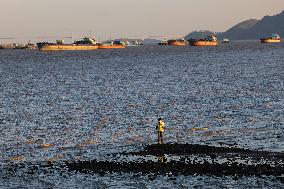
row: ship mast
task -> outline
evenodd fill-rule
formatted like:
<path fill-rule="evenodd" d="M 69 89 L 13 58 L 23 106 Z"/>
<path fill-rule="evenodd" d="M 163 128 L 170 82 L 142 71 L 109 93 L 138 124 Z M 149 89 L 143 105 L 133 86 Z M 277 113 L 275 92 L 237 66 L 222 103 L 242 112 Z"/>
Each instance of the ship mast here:
<path fill-rule="evenodd" d="M 73 38 L 73 32 L 71 30 L 71 41 L 72 45 L 74 41 Z"/>

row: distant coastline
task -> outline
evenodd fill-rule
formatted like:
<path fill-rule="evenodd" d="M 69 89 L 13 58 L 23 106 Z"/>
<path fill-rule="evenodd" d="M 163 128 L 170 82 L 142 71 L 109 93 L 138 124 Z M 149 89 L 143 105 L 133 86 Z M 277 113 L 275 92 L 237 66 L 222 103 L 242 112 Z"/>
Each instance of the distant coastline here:
<path fill-rule="evenodd" d="M 226 31 L 224 32 L 216 32 L 208 30 L 196 31 L 192 32 L 185 36 L 186 39 L 195 38 L 201 38 L 208 35 L 215 34 L 220 39 L 228 38 L 232 40 L 259 40 L 260 38 L 268 36 L 272 34 L 272 33 L 276 33 L 280 35 L 280 36 L 284 36 L 284 11 L 280 12 L 282 13 L 272 16 L 266 16 L 261 19 L 262 20 L 250 19 L 235 25 Z"/>

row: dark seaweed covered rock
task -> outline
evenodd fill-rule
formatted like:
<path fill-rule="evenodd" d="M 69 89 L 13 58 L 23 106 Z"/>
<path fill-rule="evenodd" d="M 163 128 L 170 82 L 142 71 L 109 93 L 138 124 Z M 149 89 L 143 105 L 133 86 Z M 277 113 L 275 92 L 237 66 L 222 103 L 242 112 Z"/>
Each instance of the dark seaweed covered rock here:
<path fill-rule="evenodd" d="M 145 158 L 144 161 L 133 161 L 125 162 L 109 160 L 110 161 L 95 161 L 97 160 L 89 161 L 67 162 L 65 166 L 71 171 L 77 171 L 87 173 L 102 173 L 113 172 L 130 173 L 128 172 L 146 174 L 163 174 L 186 175 L 201 174 L 222 176 L 226 175 L 239 176 L 251 176 L 253 175 L 258 176 L 267 175 L 280 176 L 284 173 L 283 154 L 279 153 L 273 153 L 266 151 L 256 151 L 237 148 L 223 147 L 216 147 L 204 145 L 178 144 L 153 144 L 155 145 L 146 146 L 143 151 L 132 153 L 124 153 L 124 156 L 141 155 L 145 157 L 145 155 L 153 155 L 158 157 L 158 158 L 165 154 L 185 155 L 195 155 L 196 158 L 202 161 L 190 161 L 186 156 L 182 156 L 179 160 L 161 161 L 153 161 Z M 254 163 L 243 162 L 243 163 L 238 162 L 238 161 L 242 155 L 248 159 L 253 160 Z M 221 163 L 213 160 L 225 158 L 230 154 L 230 161 Z M 259 163 L 264 160 L 268 163 Z M 210 157 L 211 161 L 205 158 L 206 157 Z M 268 162 L 274 162 L 273 165 Z"/>

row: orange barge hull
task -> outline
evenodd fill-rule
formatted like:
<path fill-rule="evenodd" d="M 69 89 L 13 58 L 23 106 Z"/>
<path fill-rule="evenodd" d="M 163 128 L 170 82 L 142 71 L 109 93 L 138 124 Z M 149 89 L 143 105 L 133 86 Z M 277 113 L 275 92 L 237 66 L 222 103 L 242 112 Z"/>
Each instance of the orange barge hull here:
<path fill-rule="evenodd" d="M 261 41 L 261 43 L 280 43 L 281 41 L 281 39 L 260 39 Z"/>
<path fill-rule="evenodd" d="M 98 47 L 100 49 L 122 49 L 127 47 L 124 45 L 103 45 Z"/>
<path fill-rule="evenodd" d="M 218 44 L 218 42 L 216 41 L 193 41 L 195 42 L 190 42 L 190 45 L 193 46 L 217 46 Z"/>
<path fill-rule="evenodd" d="M 187 44 L 184 42 L 169 42 L 168 45 L 177 46 L 184 46 Z"/>
<path fill-rule="evenodd" d="M 90 50 L 94 50 L 98 49 L 98 46 L 96 45 L 75 45 L 69 44 L 71 45 L 66 44 L 65 46 L 65 44 L 61 45 L 51 44 L 47 44 L 43 45 L 39 45 L 38 47 L 40 51 L 75 51 L 88 50 L 86 51 Z"/>

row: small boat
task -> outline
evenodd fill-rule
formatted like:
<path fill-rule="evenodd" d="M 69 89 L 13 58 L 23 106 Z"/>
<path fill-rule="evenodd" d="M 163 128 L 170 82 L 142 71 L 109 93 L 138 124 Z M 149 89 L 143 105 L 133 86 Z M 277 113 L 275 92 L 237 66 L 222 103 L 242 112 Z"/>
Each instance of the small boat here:
<path fill-rule="evenodd" d="M 29 44 L 14 44 L 14 48 L 12 49 L 26 49 L 33 50 L 38 49 L 35 47 L 37 46 L 31 43 L 27 43 Z"/>
<path fill-rule="evenodd" d="M 25 45 L 21 44 L 14 44 L 13 47 L 13 49 L 25 49 Z"/>
<path fill-rule="evenodd" d="M 86 37 L 81 40 L 79 40 L 75 42 L 72 44 L 64 44 L 64 41 L 62 40 L 57 40 L 56 43 L 52 43 L 44 42 L 37 43 L 38 49 L 41 51 L 60 51 L 79 50 L 94 50 L 98 49 L 98 44 L 95 39 L 88 37 Z"/>
<path fill-rule="evenodd" d="M 216 37 L 217 36 L 215 36 L 213 35 L 209 36 L 203 39 L 197 39 L 199 40 L 193 39 L 188 40 L 190 45 L 193 46 L 216 46 L 218 45 L 218 41 Z"/>
<path fill-rule="evenodd" d="M 279 35 L 277 34 L 272 34 L 271 37 L 264 38 L 260 39 L 261 41 L 261 43 L 280 43 L 281 41 L 281 39 Z"/>
<path fill-rule="evenodd" d="M 224 39 L 223 39 L 222 43 L 230 43 L 230 40 L 226 38 Z"/>
<path fill-rule="evenodd" d="M 142 41 L 138 41 L 136 40 L 134 41 L 127 41 L 127 46 L 129 47 L 133 47 L 142 46 L 143 45 Z"/>
<path fill-rule="evenodd" d="M 163 46 L 165 45 L 168 45 L 168 41 L 166 40 L 162 40 L 157 44 Z"/>
<path fill-rule="evenodd" d="M 13 49 L 14 48 L 14 44 L 8 43 L 4 44 L 0 44 L 0 49 Z"/>
<path fill-rule="evenodd" d="M 184 46 L 188 43 L 182 38 L 180 39 L 175 39 L 169 40 L 167 41 L 168 45 L 177 46 Z"/>
<path fill-rule="evenodd" d="M 34 50 L 38 49 L 37 48 L 35 44 L 29 43 L 25 45 L 25 49 Z"/>
<path fill-rule="evenodd" d="M 103 43 L 99 45 L 99 49 L 119 49 L 126 48 L 126 44 L 122 41 L 110 41 Z"/>

